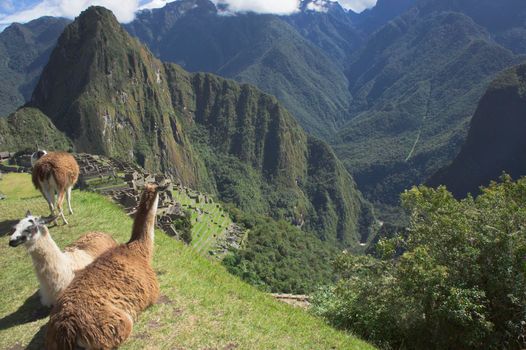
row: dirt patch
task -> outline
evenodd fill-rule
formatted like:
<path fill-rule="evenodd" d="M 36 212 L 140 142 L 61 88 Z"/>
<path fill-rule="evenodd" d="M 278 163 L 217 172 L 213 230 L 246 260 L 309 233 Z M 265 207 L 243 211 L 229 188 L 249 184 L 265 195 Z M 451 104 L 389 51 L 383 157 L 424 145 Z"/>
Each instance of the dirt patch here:
<path fill-rule="evenodd" d="M 161 327 L 161 323 L 159 319 L 155 320 L 150 320 L 148 323 L 148 327 L 154 329 L 159 328 Z"/>
<path fill-rule="evenodd" d="M 176 308 L 175 310 L 174 308 L 173 315 L 174 317 L 178 317 L 182 315 L 184 311 L 182 308 Z"/>
<path fill-rule="evenodd" d="M 166 295 L 162 295 L 158 298 L 157 303 L 158 304 L 162 304 L 167 305 L 175 303 Z"/>
<path fill-rule="evenodd" d="M 227 344 L 223 349 L 224 350 L 233 350 L 238 348 L 238 344 L 231 342 Z"/>
<path fill-rule="evenodd" d="M 136 339 L 145 340 L 150 338 L 149 334 L 146 332 L 140 332 L 142 333 L 138 333 L 132 336 L 132 338 Z"/>

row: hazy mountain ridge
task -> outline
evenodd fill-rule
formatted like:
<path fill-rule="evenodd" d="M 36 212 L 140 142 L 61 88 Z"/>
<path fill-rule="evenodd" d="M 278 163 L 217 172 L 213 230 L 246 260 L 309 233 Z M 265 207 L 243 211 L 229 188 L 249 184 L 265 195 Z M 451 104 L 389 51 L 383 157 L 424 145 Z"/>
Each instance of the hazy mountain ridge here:
<path fill-rule="evenodd" d="M 339 134 L 335 147 L 337 153 L 355 177 L 361 189 L 371 198 L 389 203 L 396 203 L 400 192 L 413 184 L 420 183 L 455 156 L 464 140 L 468 123 L 475 110 L 478 100 L 495 74 L 518 62 L 522 59 L 492 40 L 487 30 L 462 13 L 447 11 L 437 11 L 425 12 L 415 6 L 405 14 L 390 22 L 371 36 L 361 51 L 355 54 L 349 70 L 350 89 L 354 98 L 351 110 L 351 119 Z"/>
<path fill-rule="evenodd" d="M 346 79 L 342 71 L 322 50 L 305 39 L 290 25 L 286 22 L 286 17 L 250 13 L 231 16 L 219 15 L 214 4 L 207 0 L 185 0 L 171 3 L 163 8 L 139 13 L 135 21 L 126 26 L 127 30 L 146 44 L 162 60 L 178 63 L 191 72 L 202 71 L 211 72 L 246 83 L 254 84 L 266 92 L 276 96 L 308 132 L 326 139 L 334 132 L 337 123 L 345 119 L 350 100 Z M 326 16 L 316 12 L 314 16 Z M 335 44 L 331 41 L 332 49 Z"/>
<path fill-rule="evenodd" d="M 368 240 L 373 219 L 371 209 L 361 196 L 352 179 L 327 145 L 308 136 L 277 100 L 253 87 L 205 73 L 191 74 L 173 64 L 163 64 L 138 42 L 124 31 L 110 12 L 102 8 L 93 7 L 83 13 L 63 32 L 34 92 L 30 105 L 43 111 L 73 142 L 77 151 L 97 153 L 137 162 L 150 170 L 170 172 L 184 184 L 215 193 L 249 211 L 264 213 L 303 225 L 323 239 L 355 246 L 362 240 Z M 320 182 L 318 178 L 330 179 L 329 183 Z"/>
<path fill-rule="evenodd" d="M 0 33 L 0 77 L 2 81 L 0 88 L 0 117 L 5 116 L 13 112 L 28 100 L 41 72 L 58 37 L 64 28 L 71 21 L 63 18 L 43 17 L 24 24 L 14 23 Z"/>

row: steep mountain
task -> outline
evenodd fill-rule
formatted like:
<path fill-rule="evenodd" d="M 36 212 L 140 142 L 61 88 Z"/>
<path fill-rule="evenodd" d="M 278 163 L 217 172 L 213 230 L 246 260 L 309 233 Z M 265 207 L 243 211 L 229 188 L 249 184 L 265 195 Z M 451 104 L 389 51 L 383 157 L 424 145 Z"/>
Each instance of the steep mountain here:
<path fill-rule="evenodd" d="M 30 105 L 41 110 L 73 141 L 77 151 L 96 153 L 134 161 L 153 171 L 161 170 L 173 174 L 184 184 L 218 194 L 221 199 L 231 202 L 250 212 L 266 213 L 276 218 L 283 218 L 318 234 L 322 239 L 354 246 L 369 239 L 369 228 L 373 220 L 369 206 L 362 199 L 352 179 L 327 145 L 308 135 L 274 97 L 264 94 L 254 87 L 204 73 L 191 74 L 174 64 L 163 64 L 120 26 L 111 12 L 100 7 L 92 7 L 80 15 L 62 34 L 34 92 Z"/>
<path fill-rule="evenodd" d="M 383 27 L 372 35 L 364 46 L 353 58 L 348 73 L 351 94 L 354 98 L 351 109 L 351 118 L 339 134 L 335 150 L 355 177 L 361 189 L 371 198 L 380 202 L 396 204 L 400 192 L 411 185 L 422 182 L 452 159 L 457 153 L 466 135 L 468 124 L 480 98 L 496 73 L 520 61 L 520 57 L 492 40 L 489 31 L 463 13 L 439 10 L 427 12 L 416 6 Z"/>
<path fill-rule="evenodd" d="M 469 192 L 476 195 L 480 186 L 487 186 L 491 180 L 497 180 L 503 171 L 515 178 L 526 175 L 526 110 L 526 63 L 505 71 L 494 80 L 482 98 L 473 117 L 467 139 L 460 152 L 451 165 L 441 170 L 430 179 L 429 184 L 435 186 L 443 184 L 458 197 L 463 197 Z"/>
<path fill-rule="evenodd" d="M 0 150 L 4 151 L 8 150 L 10 151 L 41 148 L 49 150 L 69 150 L 72 146 L 70 140 L 54 126 L 47 116 L 37 109 L 31 108 L 22 108 L 17 111 L 6 118 L 0 118 Z"/>
<path fill-rule="evenodd" d="M 365 10 L 358 14 L 349 11 L 349 15 L 355 26 L 365 33 L 370 34 L 377 30 L 392 20 L 401 15 L 413 6 L 414 6 L 417 0 L 378 0 L 374 7 Z"/>
<path fill-rule="evenodd" d="M 157 57 L 165 61 L 176 62 L 191 72 L 202 71 L 211 72 L 242 82 L 254 84 L 264 91 L 276 96 L 309 133 L 327 138 L 334 133 L 337 122 L 344 119 L 351 99 L 347 87 L 347 80 L 341 69 L 319 48 L 308 41 L 280 17 L 271 15 L 245 14 L 223 15 L 210 0 L 182 0 L 168 4 L 163 8 L 139 13 L 135 21 L 126 26 L 127 30 L 147 45 Z M 345 28 L 335 34 L 341 38 L 330 38 L 328 50 L 338 51 L 334 55 L 340 56 L 348 49 L 335 47 L 337 41 L 347 46 L 352 37 Z M 321 37 L 316 44 L 322 46 L 329 42 Z"/>
<path fill-rule="evenodd" d="M 346 65 L 348 58 L 364 41 L 364 36 L 356 27 L 351 15 L 339 5 L 339 3 L 326 0 L 303 0 L 300 5 L 300 11 L 288 16 L 280 17 L 291 25 L 307 40 L 319 48 L 330 58 L 335 62 L 339 63 L 343 67 Z"/>
<path fill-rule="evenodd" d="M 419 0 L 419 7 L 422 12 L 429 13 L 437 11 L 451 11 L 463 13 L 471 18 L 479 25 L 487 29 L 494 40 L 516 53 L 526 54 L 526 4 L 520 0 L 503 0 L 499 1 L 485 0 L 462 0 L 458 1 L 454 0 Z"/>
<path fill-rule="evenodd" d="M 64 132 L 75 144 L 77 151 L 101 154 L 136 161 L 149 170 L 168 172 L 178 176 L 183 183 L 194 186 L 202 182 L 200 168 L 178 117 L 173 110 L 167 83 L 164 77 L 164 66 L 136 41 L 131 39 L 123 30 L 111 12 L 101 8 L 94 8 L 86 11 L 67 27 L 60 37 L 33 93 L 30 105 L 39 109 L 51 119 L 58 129 Z"/>
<path fill-rule="evenodd" d="M 2 82 L 0 86 L 0 116 L 7 116 L 28 101 L 43 67 L 47 61 L 50 53 L 55 44 L 58 37 L 65 27 L 70 21 L 62 18 L 43 17 L 24 24 L 14 23 L 0 33 L 0 78 Z"/>

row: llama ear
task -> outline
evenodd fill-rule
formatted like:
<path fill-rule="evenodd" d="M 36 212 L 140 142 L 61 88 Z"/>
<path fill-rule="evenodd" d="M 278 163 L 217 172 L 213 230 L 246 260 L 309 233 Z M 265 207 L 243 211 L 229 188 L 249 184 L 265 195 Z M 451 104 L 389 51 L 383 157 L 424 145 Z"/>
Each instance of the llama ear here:
<path fill-rule="evenodd" d="M 47 217 L 43 217 L 39 218 L 38 223 L 40 225 L 46 225 L 53 221 L 57 220 L 58 216 L 52 216 L 54 215 Z"/>
<path fill-rule="evenodd" d="M 27 210 L 26 215 L 26 217 L 29 217 L 33 215 L 31 213 L 30 210 Z"/>

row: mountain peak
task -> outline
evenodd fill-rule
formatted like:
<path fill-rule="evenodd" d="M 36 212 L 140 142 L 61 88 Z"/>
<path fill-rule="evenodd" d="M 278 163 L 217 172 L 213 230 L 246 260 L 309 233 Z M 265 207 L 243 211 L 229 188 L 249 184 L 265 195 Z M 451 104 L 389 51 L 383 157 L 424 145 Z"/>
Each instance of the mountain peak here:
<path fill-rule="evenodd" d="M 101 6 L 91 6 L 79 14 L 75 22 L 79 23 L 81 28 L 88 28 L 100 23 L 104 23 L 107 25 L 117 26 L 120 27 L 119 23 L 117 19 L 113 13 L 109 10 Z"/>
<path fill-rule="evenodd" d="M 153 13 L 160 10 L 176 14 L 180 16 L 185 14 L 190 11 L 196 10 L 201 12 L 210 13 L 217 13 L 217 9 L 215 4 L 209 0 L 177 0 L 179 1 L 168 2 L 164 7 L 157 9 L 151 10 Z M 149 10 L 145 10 L 144 12 L 149 12 Z"/>

